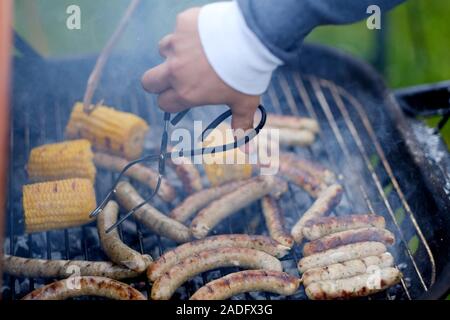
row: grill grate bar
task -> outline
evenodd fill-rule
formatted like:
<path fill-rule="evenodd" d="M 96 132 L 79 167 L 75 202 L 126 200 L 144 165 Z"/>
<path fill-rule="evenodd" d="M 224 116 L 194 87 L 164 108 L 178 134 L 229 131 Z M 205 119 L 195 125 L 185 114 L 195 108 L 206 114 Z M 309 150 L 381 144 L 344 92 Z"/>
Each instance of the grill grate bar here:
<path fill-rule="evenodd" d="M 318 118 L 308 94 L 304 86 L 303 81 L 298 73 L 294 73 L 293 76 L 294 83 L 305 106 L 309 113 L 311 117 L 318 121 Z M 359 184 L 361 191 L 366 202 L 370 212 L 374 214 L 373 206 L 366 192 L 362 186 L 362 184 Z M 411 296 L 404 280 L 402 279 L 401 283 L 404 291 L 408 299 L 411 300 Z M 337 130 L 337 137 L 341 137 L 340 140 L 344 141 L 342 137 L 337 126 L 338 125 L 334 125 L 332 131 Z M 345 148 L 342 149 L 347 158 L 349 156 L 349 151 Z M 328 150 L 326 150 L 329 159 L 332 158 Z M 320 95 L 319 95 L 318 100 L 323 102 L 323 100 L 319 99 Z M 357 175 L 360 180 L 362 178 L 358 175 Z M 323 107 L 321 103 L 322 109 Z"/>
<path fill-rule="evenodd" d="M 401 201 L 403 206 L 408 214 L 421 241 L 425 248 L 430 260 L 431 266 L 431 271 L 430 286 L 434 284 L 436 276 L 436 271 L 435 260 L 428 243 L 424 236 L 406 199 L 394 174 L 378 141 L 371 125 L 366 115 L 362 111 L 362 107 L 358 101 L 341 87 L 339 89 L 332 84 L 328 83 L 335 90 L 339 90 L 340 95 L 348 98 L 348 99 L 357 111 L 369 135 L 373 142 L 379 156 L 394 188 Z M 362 152 L 365 151 L 360 139 L 359 139 Z M 365 159 L 367 159 L 367 154 L 365 154 Z M 429 289 L 425 288 L 426 292 Z"/>
<path fill-rule="evenodd" d="M 324 112 L 326 116 L 328 121 L 333 129 L 332 129 L 336 136 L 341 138 L 337 139 L 339 146 L 340 144 L 341 149 L 348 160 L 351 161 L 350 153 L 346 145 L 338 127 L 329 105 L 322 90 L 318 81 L 314 78 L 310 78 L 310 81 L 313 87 L 321 107 Z M 389 213 L 393 213 L 392 209 L 389 202 L 387 200 L 384 195 L 382 188 L 380 194 L 383 198 L 383 201 Z M 380 187 L 381 185 L 378 180 L 375 180 L 374 176 L 375 172 L 370 172 L 373 178 L 378 190 L 380 191 L 379 185 Z M 405 243 L 403 234 L 400 228 L 397 226 L 403 242 Z M 409 292 L 406 286 L 403 287 L 407 296 L 410 296 Z M 416 271 L 420 277 L 420 273 L 417 268 Z M 415 260 L 412 261 L 416 268 Z M 413 259 L 411 254 L 409 258 Z M 410 250 L 405 246 L 408 251 Z"/>
<path fill-rule="evenodd" d="M 425 290 L 427 290 L 427 287 L 424 281 L 420 271 L 414 258 L 409 248 L 408 247 L 402 231 L 395 218 L 393 210 L 388 200 L 384 194 L 382 186 L 380 181 L 368 159 L 367 153 L 365 151 L 361 141 L 357 133 L 356 129 L 351 121 L 343 103 L 339 96 L 333 95 L 336 102 L 340 110 L 343 114 L 346 122 L 362 154 L 368 169 L 371 173 L 372 178 L 377 188 L 378 192 L 382 198 L 385 205 L 388 211 L 392 218 L 393 222 L 396 226 L 401 236 L 401 239 L 405 246 L 405 248 L 412 263 Z M 332 115 L 328 105 L 323 104 L 324 110 L 328 115 L 330 117 L 330 121 L 335 121 Z M 346 148 L 346 146 L 342 144 L 341 148 Z M 317 86 L 319 84 L 316 82 Z M 337 93 L 334 89 L 335 93 Z"/>
<path fill-rule="evenodd" d="M 331 127 L 336 137 L 340 137 L 340 139 L 337 139 L 338 143 L 347 159 L 351 161 L 350 153 L 346 145 L 338 127 L 333 114 L 327 101 L 320 85 L 318 81 L 314 77 L 310 77 L 310 81 L 314 89 L 316 95 L 321 107 L 324 112 Z M 390 214 L 393 211 L 387 199 L 383 199 L 386 207 Z M 410 295 L 406 285 L 402 281 L 403 288 L 407 296 L 410 297 Z M 400 234 L 402 241 L 405 243 L 403 234 L 400 228 L 398 230 Z M 385 196 L 381 187 L 381 191 L 380 195 L 383 197 Z M 364 190 L 361 182 L 360 186 L 361 190 Z M 374 177 L 375 172 L 371 172 L 372 177 Z M 375 184 L 379 190 L 378 185 L 376 180 Z M 415 267 L 416 267 L 414 259 L 412 262 Z M 417 268 L 416 270 L 420 277 L 420 273 Z M 367 194 L 365 190 L 363 194 Z"/>

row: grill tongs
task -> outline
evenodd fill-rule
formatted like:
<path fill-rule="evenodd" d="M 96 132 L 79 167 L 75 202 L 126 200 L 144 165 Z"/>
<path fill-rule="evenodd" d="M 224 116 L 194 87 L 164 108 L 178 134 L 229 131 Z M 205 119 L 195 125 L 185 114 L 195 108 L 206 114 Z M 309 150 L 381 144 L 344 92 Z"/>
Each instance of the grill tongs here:
<path fill-rule="evenodd" d="M 117 227 L 122 223 L 130 216 L 147 203 L 157 194 L 161 184 L 162 179 L 165 174 L 166 159 L 169 157 L 173 159 L 180 157 L 188 157 L 192 159 L 196 156 L 208 154 L 213 154 L 216 152 L 223 152 L 234 149 L 246 144 L 256 136 L 264 126 L 266 121 L 266 112 L 263 106 L 259 104 L 258 108 L 261 114 L 261 118 L 259 123 L 255 128 L 251 130 L 244 136 L 231 143 L 220 146 L 203 147 L 195 149 L 183 150 L 169 152 L 167 151 L 169 132 L 169 124 L 175 127 L 189 111 L 189 109 L 179 113 L 171 120 L 171 114 L 167 112 L 164 113 L 164 128 L 161 140 L 160 150 L 159 154 L 149 154 L 128 163 L 122 170 L 115 181 L 113 186 L 104 199 L 94 211 L 90 213 L 90 218 L 95 217 L 101 213 L 107 204 L 112 198 L 116 192 L 116 187 L 126 171 L 136 164 L 143 162 L 147 162 L 158 161 L 158 180 L 155 188 L 151 194 L 141 203 L 129 211 L 124 215 L 114 224 L 105 231 L 108 233 Z M 199 142 L 203 142 L 216 127 L 232 115 L 231 110 L 228 110 L 220 115 L 213 121 L 208 126 L 202 133 Z"/>

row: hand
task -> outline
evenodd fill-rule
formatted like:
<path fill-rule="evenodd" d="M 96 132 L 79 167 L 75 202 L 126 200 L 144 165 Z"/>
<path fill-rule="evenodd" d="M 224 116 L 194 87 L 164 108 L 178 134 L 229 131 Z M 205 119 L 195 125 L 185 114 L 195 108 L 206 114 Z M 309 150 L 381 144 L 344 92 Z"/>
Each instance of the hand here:
<path fill-rule="evenodd" d="M 209 63 L 202 47 L 197 27 L 200 8 L 192 8 L 178 15 L 174 33 L 165 36 L 159 43 L 160 55 L 166 58 L 165 62 L 147 71 L 142 78 L 142 85 L 146 91 L 158 94 L 158 104 L 164 110 L 170 112 L 178 112 L 191 107 L 206 105 L 227 104 L 232 112 L 232 129 L 249 129 L 253 127 L 253 118 L 260 100 L 260 96 L 247 95 L 233 89 L 221 80 Z"/>

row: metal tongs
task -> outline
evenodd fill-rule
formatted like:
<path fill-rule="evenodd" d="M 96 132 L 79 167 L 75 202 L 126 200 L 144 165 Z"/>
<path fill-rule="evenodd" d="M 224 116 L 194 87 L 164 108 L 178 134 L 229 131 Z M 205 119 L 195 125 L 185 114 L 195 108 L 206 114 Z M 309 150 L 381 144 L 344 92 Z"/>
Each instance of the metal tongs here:
<path fill-rule="evenodd" d="M 265 125 L 267 115 L 263 106 L 259 104 L 258 108 L 261 113 L 261 118 L 259 124 L 243 137 L 236 140 L 232 143 L 219 146 L 204 147 L 196 149 L 184 150 L 168 152 L 167 150 L 169 133 L 169 124 L 176 126 L 189 111 L 188 109 L 179 113 L 171 120 L 171 114 L 167 112 L 164 113 L 164 125 L 159 154 L 154 154 L 146 155 L 127 164 L 122 170 L 115 181 L 113 186 L 104 199 L 95 210 L 90 213 L 90 218 L 95 217 L 101 213 L 107 204 L 112 198 L 116 192 L 116 187 L 119 182 L 127 170 L 138 163 L 145 162 L 158 161 L 158 180 L 156 186 L 151 194 L 141 203 L 133 208 L 124 215 L 114 224 L 107 229 L 106 234 L 116 228 L 139 209 L 151 200 L 158 192 L 165 173 L 166 160 L 169 156 L 173 159 L 179 157 L 187 157 L 192 158 L 199 155 L 212 154 L 216 152 L 223 152 L 234 149 L 246 144 L 256 136 Z M 202 133 L 199 142 L 203 142 L 216 127 L 232 115 L 231 110 L 228 110 L 220 115 L 213 121 L 208 126 Z"/>

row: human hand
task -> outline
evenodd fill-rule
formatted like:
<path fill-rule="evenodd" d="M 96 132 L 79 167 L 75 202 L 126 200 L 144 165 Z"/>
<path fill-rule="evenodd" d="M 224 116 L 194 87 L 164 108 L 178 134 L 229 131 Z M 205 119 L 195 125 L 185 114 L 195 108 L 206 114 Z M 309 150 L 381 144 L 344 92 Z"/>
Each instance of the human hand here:
<path fill-rule="evenodd" d="M 174 32 L 164 37 L 159 44 L 160 55 L 166 58 L 165 62 L 145 72 L 142 78 L 142 85 L 146 91 L 158 94 L 158 104 L 164 111 L 178 112 L 195 106 L 224 104 L 228 105 L 232 112 L 232 129 L 248 129 L 253 127 L 253 118 L 260 101 L 260 96 L 244 94 L 227 85 L 216 73 L 208 61 L 201 43 L 198 30 L 198 19 L 200 8 L 191 8 L 178 15 Z"/>

